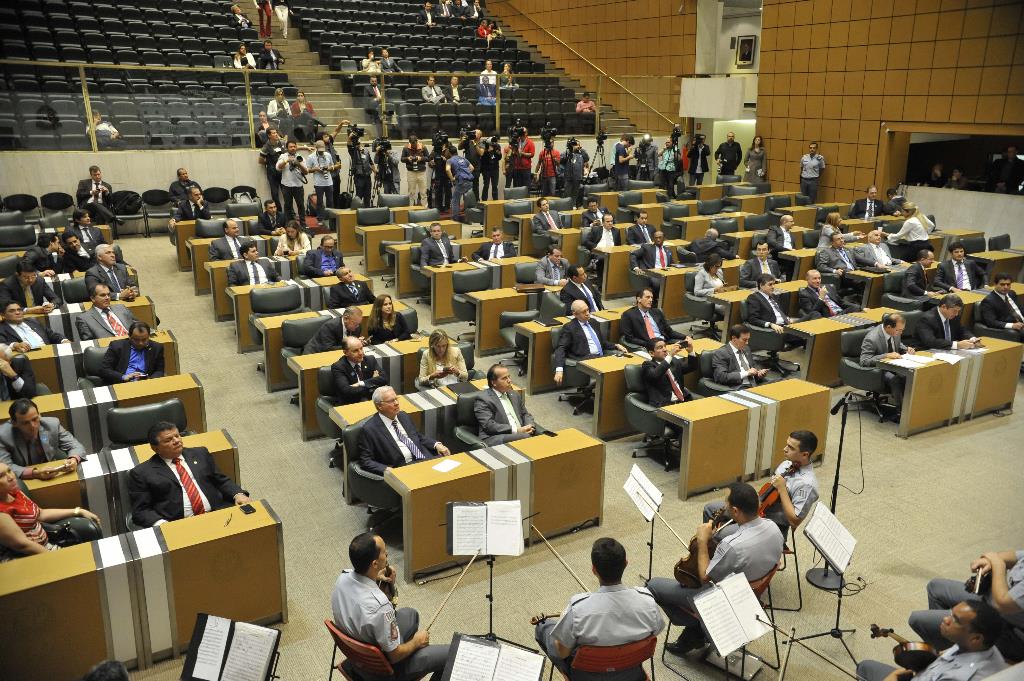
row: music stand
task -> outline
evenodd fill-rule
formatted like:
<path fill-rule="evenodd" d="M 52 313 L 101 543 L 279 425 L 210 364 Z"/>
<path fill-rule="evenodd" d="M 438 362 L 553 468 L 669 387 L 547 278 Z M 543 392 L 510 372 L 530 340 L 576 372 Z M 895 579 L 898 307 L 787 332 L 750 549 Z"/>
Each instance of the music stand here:
<path fill-rule="evenodd" d="M 857 661 L 844 638 L 844 634 L 853 634 L 856 629 L 843 629 L 840 625 L 842 597 L 845 586 L 844 574 L 849 564 L 857 541 L 823 503 L 819 501 L 812 516 L 804 528 L 804 534 L 839 578 L 839 583 L 836 589 L 837 601 L 835 624 L 830 630 L 794 639 L 798 642 L 826 636 L 830 636 L 840 641 L 856 666 Z"/>
<path fill-rule="evenodd" d="M 654 530 L 655 526 L 654 519 L 656 515 L 660 515 L 659 511 L 663 498 L 663 494 L 649 479 L 638 466 L 634 463 L 623 487 L 627 494 L 631 498 L 645 520 L 650 523 L 650 538 L 647 544 L 649 548 L 648 581 L 653 577 Z"/>

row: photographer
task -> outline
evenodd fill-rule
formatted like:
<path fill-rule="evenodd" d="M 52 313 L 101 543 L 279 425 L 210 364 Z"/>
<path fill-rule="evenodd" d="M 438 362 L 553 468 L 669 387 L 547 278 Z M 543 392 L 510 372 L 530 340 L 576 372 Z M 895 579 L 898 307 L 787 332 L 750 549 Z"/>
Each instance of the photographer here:
<path fill-rule="evenodd" d="M 399 184 L 398 163 L 392 153 L 392 148 L 390 140 L 383 138 L 379 138 L 373 141 L 374 161 L 377 181 L 379 182 L 378 193 L 395 194 L 399 193 Z"/>
<path fill-rule="evenodd" d="M 631 135 L 623 134 L 620 138 L 620 142 L 615 145 L 614 153 L 613 174 L 615 178 L 616 186 L 620 191 L 625 191 L 628 186 L 630 161 L 635 158 L 635 154 L 633 150 L 635 143 L 634 139 Z"/>
<path fill-rule="evenodd" d="M 500 169 L 502 159 L 500 143 L 498 136 L 494 136 L 482 141 L 483 152 L 480 159 L 481 166 L 480 170 L 483 181 L 481 200 L 488 200 L 488 186 L 491 190 L 490 199 L 498 200 L 498 188 Z"/>
<path fill-rule="evenodd" d="M 333 193 L 334 189 L 332 175 L 340 166 L 338 160 L 330 153 L 326 151 L 326 146 L 324 140 L 316 140 L 315 145 L 315 151 L 309 159 L 309 169 L 313 174 L 313 182 L 316 199 L 317 217 L 322 226 L 326 216 L 326 208 L 334 208 Z"/>
<path fill-rule="evenodd" d="M 535 153 L 535 146 L 533 142 L 528 136 L 528 132 L 525 126 L 521 125 L 521 121 L 518 118 L 510 133 L 510 141 L 506 150 L 511 166 L 513 180 L 512 185 L 517 187 L 522 186 L 529 187 L 533 157 Z"/>
<path fill-rule="evenodd" d="M 402 149 L 401 161 L 406 167 L 407 175 L 408 193 L 411 205 L 420 205 L 421 200 L 426 201 L 428 192 L 426 173 L 428 153 L 425 146 L 419 143 L 417 133 L 410 133 L 408 137 L 408 144 Z"/>
<path fill-rule="evenodd" d="M 275 166 L 281 174 L 281 187 L 287 219 L 294 219 L 297 213 L 300 224 L 304 223 L 305 213 L 303 185 L 306 181 L 305 176 L 309 171 L 305 165 L 301 156 L 297 156 L 297 144 L 293 141 L 288 141 L 286 153 L 281 155 Z M 291 210 L 293 201 L 295 206 L 295 211 Z"/>
<path fill-rule="evenodd" d="M 571 138 L 567 144 L 566 151 L 561 160 L 564 170 L 563 174 L 566 192 L 566 196 L 572 199 L 574 208 L 581 205 L 581 190 L 582 182 L 589 172 L 589 157 L 576 138 Z"/>
<path fill-rule="evenodd" d="M 480 198 L 481 159 L 484 149 L 482 143 L 482 131 L 478 129 L 468 130 L 467 128 L 463 133 L 460 145 L 463 155 L 474 168 L 473 172 L 472 187 L 475 197 Z"/>
<path fill-rule="evenodd" d="M 672 139 L 665 141 L 664 147 L 660 153 L 657 167 L 660 174 L 662 185 L 665 189 L 670 199 L 675 199 L 675 184 L 679 174 L 679 151 Z"/>
<path fill-rule="evenodd" d="M 432 140 L 433 144 L 431 152 L 428 158 L 428 162 L 432 170 L 431 185 L 433 200 L 433 207 L 440 212 L 447 212 L 450 208 L 452 196 L 452 184 L 445 170 L 446 161 L 445 150 L 450 147 L 447 134 L 442 131 L 437 131 Z"/>
<path fill-rule="evenodd" d="M 364 207 L 369 207 L 371 203 L 371 175 L 374 171 L 372 157 L 359 140 L 366 131 L 362 128 L 354 124 L 349 126 L 348 139 L 348 149 L 351 161 L 351 168 L 350 173 L 354 181 L 355 193 L 360 199 Z"/>
<path fill-rule="evenodd" d="M 635 179 L 642 181 L 654 181 L 657 167 L 659 154 L 650 134 L 645 134 L 637 146 L 635 156 L 637 164 L 636 167 Z"/>
<path fill-rule="evenodd" d="M 445 171 L 449 180 L 455 186 L 452 193 L 451 218 L 455 220 L 457 214 L 461 218 L 463 214 L 462 199 L 472 188 L 474 166 L 464 157 L 458 155 L 449 145 L 444 151 L 444 156 L 446 160 Z"/>
<path fill-rule="evenodd" d="M 545 144 L 538 157 L 535 174 L 539 181 L 540 192 L 541 196 L 557 196 L 557 181 L 560 162 L 560 152 L 553 147 L 555 131 L 553 128 L 545 128 L 541 133 Z"/>
<path fill-rule="evenodd" d="M 689 161 L 689 174 L 691 186 L 702 184 L 704 174 L 709 170 L 708 161 L 711 151 L 709 145 L 706 144 L 704 135 L 696 135 L 691 144 L 687 154 Z"/>
<path fill-rule="evenodd" d="M 721 143 L 715 152 L 714 157 L 719 164 L 718 175 L 733 175 L 742 158 L 742 148 L 740 144 L 735 141 L 735 134 L 731 131 L 727 133 L 727 140 Z"/>
<path fill-rule="evenodd" d="M 271 196 L 278 206 L 282 206 L 280 190 L 281 182 L 281 175 L 276 166 L 279 159 L 287 145 L 276 128 L 272 128 L 267 133 L 268 141 L 259 151 L 258 163 L 265 167 L 266 176 L 270 189 Z"/>

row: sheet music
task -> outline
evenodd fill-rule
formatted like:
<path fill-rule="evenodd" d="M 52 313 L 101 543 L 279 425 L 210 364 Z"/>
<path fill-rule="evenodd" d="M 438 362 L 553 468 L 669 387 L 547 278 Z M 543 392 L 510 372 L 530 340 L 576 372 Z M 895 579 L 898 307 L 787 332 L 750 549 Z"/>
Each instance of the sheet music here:
<path fill-rule="evenodd" d="M 452 508 L 452 555 L 472 555 L 479 551 L 485 554 L 488 509 L 486 505 L 467 505 L 455 504 Z"/>
<path fill-rule="evenodd" d="M 538 681 L 543 671 L 545 657 L 511 645 L 502 644 L 500 650 L 492 681 Z"/>
<path fill-rule="evenodd" d="M 734 574 L 719 583 L 727 598 L 745 633 L 748 642 L 759 638 L 770 631 L 770 627 L 764 623 L 768 618 L 749 583 L 742 574 Z"/>
<path fill-rule="evenodd" d="M 493 501 L 485 503 L 486 513 L 486 549 L 482 552 L 488 555 L 502 555 L 517 556 L 522 554 L 524 548 L 523 527 L 521 503 L 518 499 L 511 501 Z"/>
<path fill-rule="evenodd" d="M 661 505 L 663 496 L 661 491 L 655 486 L 637 465 L 633 464 L 632 468 L 623 488 L 646 520 L 649 522 L 653 520 L 656 511 Z"/>
<path fill-rule="evenodd" d="M 694 604 L 707 631 L 717 651 L 723 657 L 745 645 L 748 641 L 744 629 L 732 608 L 724 591 L 720 588 L 715 587 L 702 592 L 694 598 Z"/>
<path fill-rule="evenodd" d="M 264 681 L 269 668 L 278 634 L 276 630 L 236 621 L 230 649 L 220 681 Z"/>
<path fill-rule="evenodd" d="M 840 574 L 844 573 L 849 564 L 857 541 L 829 510 L 825 504 L 819 501 L 812 516 L 805 529 L 805 534 L 822 553 L 830 565 Z"/>
<path fill-rule="evenodd" d="M 203 679 L 207 681 L 218 681 L 221 665 L 224 658 L 225 647 L 231 623 L 230 619 L 208 615 L 202 639 L 196 652 L 196 658 L 192 676 L 197 679 Z"/>
<path fill-rule="evenodd" d="M 498 660 L 500 650 L 498 646 L 480 643 L 464 636 L 460 639 L 450 677 L 450 681 L 478 681 L 491 679 Z"/>

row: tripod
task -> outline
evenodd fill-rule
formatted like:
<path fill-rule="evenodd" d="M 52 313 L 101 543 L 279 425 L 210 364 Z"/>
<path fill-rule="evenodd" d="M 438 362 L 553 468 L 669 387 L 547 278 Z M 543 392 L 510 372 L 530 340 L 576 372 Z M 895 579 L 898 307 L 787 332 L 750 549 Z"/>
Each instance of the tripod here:
<path fill-rule="evenodd" d="M 591 169 L 595 172 L 597 167 L 606 167 L 606 163 L 604 145 L 603 143 L 599 143 L 596 148 L 594 158 L 591 164 Z"/>

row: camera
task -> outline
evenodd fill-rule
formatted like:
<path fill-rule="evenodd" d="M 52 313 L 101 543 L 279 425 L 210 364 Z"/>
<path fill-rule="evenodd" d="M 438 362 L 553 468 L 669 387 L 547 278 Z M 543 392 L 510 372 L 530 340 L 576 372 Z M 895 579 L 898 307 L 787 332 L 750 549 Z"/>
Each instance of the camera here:
<path fill-rule="evenodd" d="M 437 130 L 432 137 L 432 144 L 438 151 L 448 145 L 449 137 L 447 133 L 441 130 Z"/>
<path fill-rule="evenodd" d="M 495 135 L 490 138 L 485 138 L 481 141 L 485 151 L 487 151 L 494 147 L 496 148 L 500 146 L 499 136 Z"/>
<path fill-rule="evenodd" d="M 645 134 L 641 139 L 638 145 L 638 150 L 646 150 L 652 143 L 652 138 L 650 134 Z"/>
<path fill-rule="evenodd" d="M 604 143 L 607 139 L 608 135 L 604 129 L 601 129 L 598 133 L 596 137 L 596 144 L 599 148 L 603 147 Z"/>
<path fill-rule="evenodd" d="M 365 133 L 365 129 L 364 129 L 357 124 L 350 124 L 348 129 L 348 133 L 349 137 L 355 140 L 359 140 Z"/>
<path fill-rule="evenodd" d="M 387 138 L 381 137 L 373 140 L 372 143 L 372 147 L 375 152 L 379 152 L 383 151 L 386 152 L 392 149 L 391 141 Z"/>
<path fill-rule="evenodd" d="M 673 146 L 678 145 L 678 141 L 682 134 L 681 129 L 679 125 L 674 125 L 670 136 L 672 141 Z"/>
<path fill-rule="evenodd" d="M 516 118 L 513 124 L 509 129 L 508 135 L 510 144 L 512 145 L 516 145 L 526 136 L 526 130 L 520 118 Z"/>

